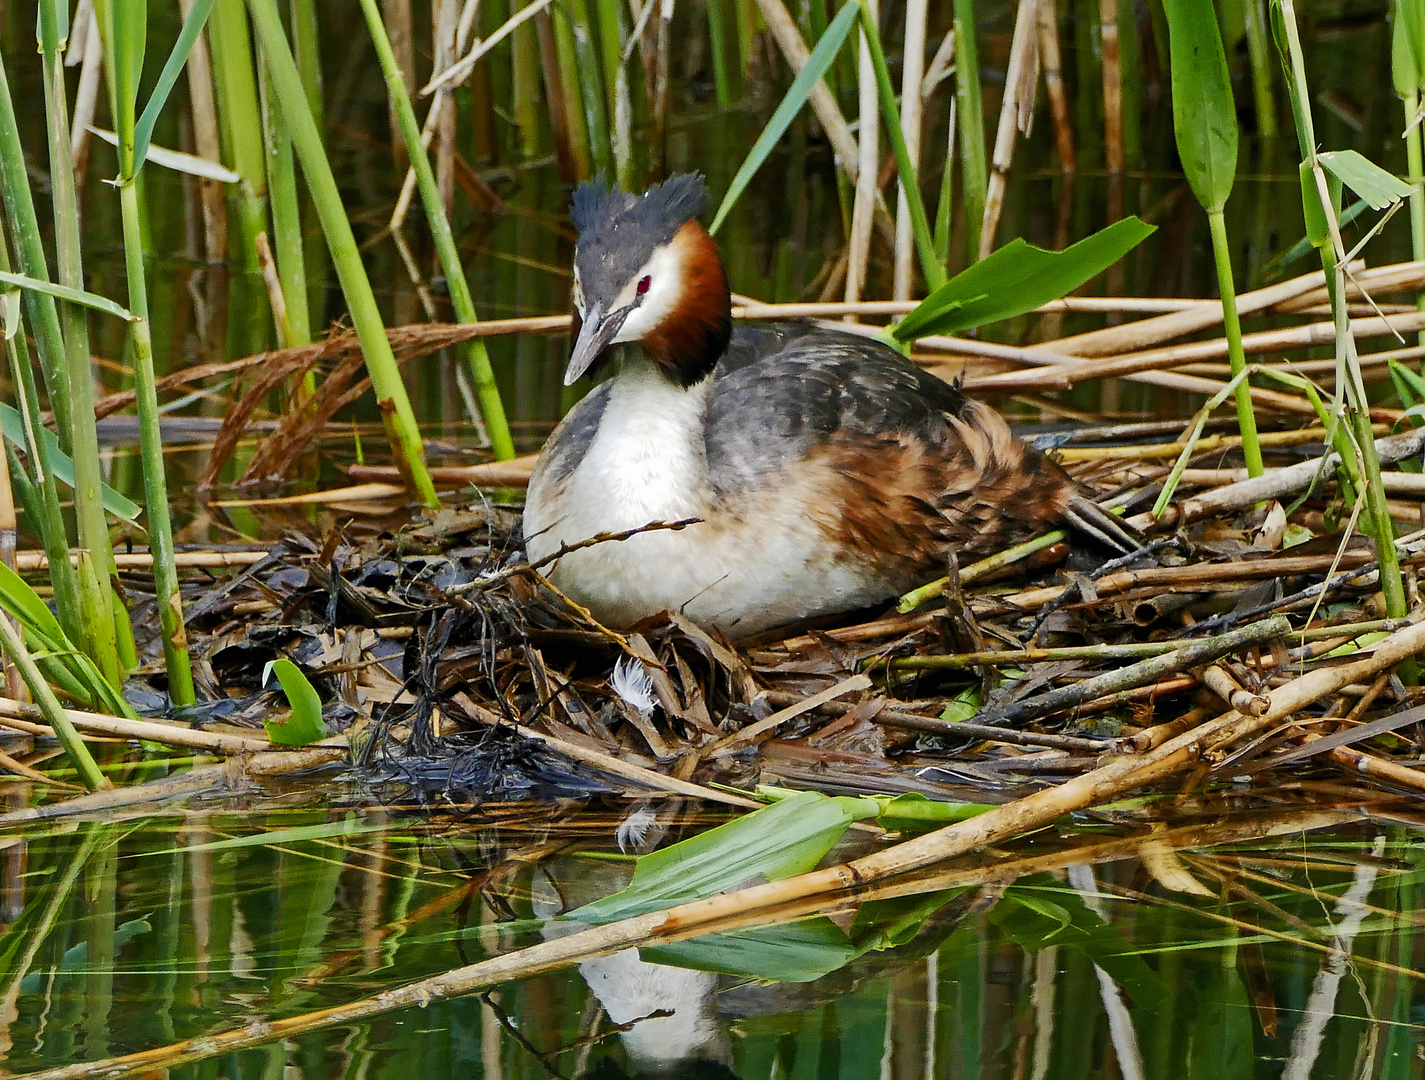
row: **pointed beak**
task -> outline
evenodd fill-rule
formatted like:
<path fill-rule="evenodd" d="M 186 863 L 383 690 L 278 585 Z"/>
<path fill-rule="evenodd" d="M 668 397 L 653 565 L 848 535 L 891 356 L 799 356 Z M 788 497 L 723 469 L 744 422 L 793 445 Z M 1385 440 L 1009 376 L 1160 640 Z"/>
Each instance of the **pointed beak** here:
<path fill-rule="evenodd" d="M 579 334 L 573 346 L 564 378 L 564 386 L 570 386 L 585 374 L 606 349 L 618 333 L 631 308 L 625 307 L 607 314 L 603 312 L 602 305 L 596 303 L 586 313 L 581 323 Z"/>

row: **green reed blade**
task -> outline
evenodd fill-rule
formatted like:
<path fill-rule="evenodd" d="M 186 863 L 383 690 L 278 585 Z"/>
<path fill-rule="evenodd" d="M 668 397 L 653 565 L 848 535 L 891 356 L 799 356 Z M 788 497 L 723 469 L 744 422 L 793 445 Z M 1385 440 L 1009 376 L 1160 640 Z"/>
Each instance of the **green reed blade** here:
<path fill-rule="evenodd" d="M 262 351 L 269 341 L 269 308 L 257 253 L 257 235 L 267 229 L 268 190 L 262 128 L 252 44 L 244 0 L 215 0 L 207 29 L 215 93 L 225 160 L 243 179 L 229 191 L 229 246 L 235 272 L 230 277 L 229 326 L 229 351 L 239 356 Z"/>
<path fill-rule="evenodd" d="M 1208 215 L 1232 373 L 1237 386 L 1236 406 L 1244 456 L 1250 476 L 1259 476 L 1264 471 L 1249 383 L 1242 375 L 1247 370 L 1236 303 L 1236 290 L 1223 211 L 1235 179 L 1238 145 L 1238 132 L 1234 100 L 1216 11 L 1211 0 L 1167 0 L 1174 129 L 1177 147 L 1191 190 Z"/>
<path fill-rule="evenodd" d="M 973 263 L 978 257 L 988 186 L 988 160 L 985 142 L 985 121 L 979 71 L 974 0 L 954 0 L 953 8 L 956 49 L 956 99 L 960 128 L 962 201 L 965 215 L 965 249 L 967 260 Z"/>
<path fill-rule="evenodd" d="M 945 268 L 936 256 L 934 240 L 924 206 L 916 167 L 910 156 L 900 121 L 898 100 L 890 78 L 875 16 L 866 0 L 861 0 L 861 23 L 874 68 L 882 113 L 891 141 L 911 218 L 912 229 L 923 275 L 930 290 L 938 288 L 946 282 Z"/>
<path fill-rule="evenodd" d="M 375 0 L 360 0 L 386 81 L 390 102 L 400 126 L 448 287 L 451 303 L 458 320 L 467 324 L 479 321 L 458 251 L 408 93 Z M 483 417 L 496 458 L 504 460 L 515 457 L 515 449 L 498 387 L 484 342 L 477 338 L 464 347 Z"/>
<path fill-rule="evenodd" d="M 147 155 L 154 125 L 182 71 L 192 50 L 206 22 L 214 0 L 196 0 L 182 27 L 178 39 L 166 60 L 157 82 L 135 126 L 133 138 L 134 171 L 141 167 Z"/>
<path fill-rule="evenodd" d="M 860 0 L 847 0 L 810 54 L 807 64 L 798 75 L 739 168 L 728 188 L 709 228 L 714 236 L 751 179 L 777 146 L 791 123 L 808 99 L 818 81 L 830 66 L 860 13 Z"/>
<path fill-rule="evenodd" d="M 98 21 L 118 138 L 121 170 L 118 182 L 130 307 L 136 316 L 131 332 L 135 390 L 152 566 L 170 698 L 178 707 L 196 702 L 176 564 L 156 388 L 137 179 L 141 160 L 137 152 L 134 114 L 143 59 L 142 47 L 134 47 L 132 38 L 145 32 L 145 0 L 95 0 L 94 11 Z"/>
<path fill-rule="evenodd" d="M 351 226 L 305 95 L 301 80 L 284 34 L 274 0 L 249 0 L 249 8 L 272 78 L 277 100 L 290 130 L 294 146 L 315 205 L 363 351 L 378 403 L 385 413 L 389 407 L 389 430 L 397 463 L 412 489 L 427 505 L 438 506 L 438 498 L 425 463 L 422 440 Z"/>
<path fill-rule="evenodd" d="M 12 486 L 20 491 L 32 529 L 38 533 L 50 564 L 50 575 L 58 617 L 73 640 L 82 640 L 82 625 L 79 619 L 78 578 L 69 561 L 69 538 L 56 486 L 56 470 L 50 448 L 59 449 L 58 438 L 40 422 L 40 404 L 25 335 L 18 332 L 6 340 L 6 351 L 23 418 L 22 444 L 26 447 L 33 479 L 17 461 L 10 468 Z M 14 120 L 3 70 L 0 64 L 0 168 L 8 175 L 4 162 L 10 129 L 5 120 Z M 0 230 L 0 270 L 9 268 L 10 256 L 3 230 Z M 7 205 L 16 192 L 6 187 Z"/>
<path fill-rule="evenodd" d="M 296 172 L 290 136 L 285 121 L 273 101 L 267 62 L 261 61 L 259 84 L 263 123 L 264 142 L 267 152 L 270 203 L 274 238 L 274 255 L 286 310 L 284 347 L 311 343 L 308 290 Z M 315 373 L 309 370 L 302 378 L 303 393 L 310 394 L 315 390 Z"/>
<path fill-rule="evenodd" d="M 1395 88 L 1404 105 L 1407 179 L 1412 189 L 1410 209 L 1412 256 L 1417 261 L 1425 258 L 1425 155 L 1422 151 L 1421 123 L 1416 122 L 1421 102 L 1422 65 L 1425 61 L 1425 7 L 1414 0 L 1396 0 L 1392 28 L 1392 75 Z M 1425 311 L 1425 291 L 1417 293 L 1417 307 Z M 1420 344 L 1425 344 L 1425 331 L 1421 331 L 1416 338 Z"/>
<path fill-rule="evenodd" d="M 115 572 L 110 539 L 102 502 L 102 480 L 94 406 L 94 392 L 87 320 L 83 308 L 70 302 L 59 305 L 70 403 L 68 451 L 76 465 L 75 508 L 79 547 L 88 554 L 88 572 L 82 559 L 79 574 L 80 617 L 86 622 L 83 642 L 112 686 L 120 685 L 122 677 L 118 655 L 113 595 L 109 585 Z M 56 50 L 43 52 L 46 130 L 48 135 L 57 274 L 60 284 L 81 291 L 84 285 L 80 216 L 70 144 L 70 119 L 61 56 Z M 57 5 L 61 0 L 41 0 L 41 5 Z"/>

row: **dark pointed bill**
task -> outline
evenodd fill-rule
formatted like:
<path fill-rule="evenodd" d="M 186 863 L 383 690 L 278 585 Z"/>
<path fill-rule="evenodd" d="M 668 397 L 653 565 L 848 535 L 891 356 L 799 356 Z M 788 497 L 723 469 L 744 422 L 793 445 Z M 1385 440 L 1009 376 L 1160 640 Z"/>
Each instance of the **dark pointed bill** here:
<path fill-rule="evenodd" d="M 570 386 L 589 370 L 616 336 L 632 308 L 625 307 L 605 315 L 601 305 L 596 303 L 588 310 L 583 319 L 578 336 L 573 346 L 564 378 L 564 385 Z"/>

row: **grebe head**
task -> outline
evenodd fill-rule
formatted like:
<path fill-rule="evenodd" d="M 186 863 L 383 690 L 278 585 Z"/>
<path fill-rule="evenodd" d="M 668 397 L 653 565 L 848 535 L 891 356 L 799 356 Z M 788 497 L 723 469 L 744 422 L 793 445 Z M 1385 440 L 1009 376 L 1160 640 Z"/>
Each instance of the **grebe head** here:
<path fill-rule="evenodd" d="M 726 347 L 731 333 L 730 294 L 716 245 L 696 219 L 708 204 L 708 191 L 701 174 L 679 174 L 637 196 L 609 188 L 601 179 L 581 184 L 573 194 L 572 219 L 578 234 L 574 260 L 573 289 L 575 339 L 564 381 L 567 386 L 591 369 L 614 344 L 637 342 L 670 380 L 687 387 L 708 376 Z"/>

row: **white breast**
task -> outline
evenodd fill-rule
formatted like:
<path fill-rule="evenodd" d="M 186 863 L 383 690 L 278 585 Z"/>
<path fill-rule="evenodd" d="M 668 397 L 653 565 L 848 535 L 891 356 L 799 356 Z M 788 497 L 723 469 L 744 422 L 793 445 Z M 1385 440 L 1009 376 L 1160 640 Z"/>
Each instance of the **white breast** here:
<path fill-rule="evenodd" d="M 568 476 L 559 479 L 537 471 L 529 490 L 524 519 L 528 558 L 536 561 L 593 536 L 695 517 L 703 522 L 678 531 L 653 531 L 619 542 L 606 542 L 563 556 L 548 573 L 555 585 L 610 626 L 625 626 L 663 610 L 681 611 L 695 621 L 739 637 L 799 619 L 876 603 L 896 590 L 865 567 L 843 561 L 812 512 L 824 519 L 834 495 L 816 474 L 786 481 L 735 499 L 716 499 L 708 481 L 705 420 L 712 379 L 688 389 L 679 388 L 641 359 L 632 361 L 614 381 L 597 431 L 583 457 Z"/>

